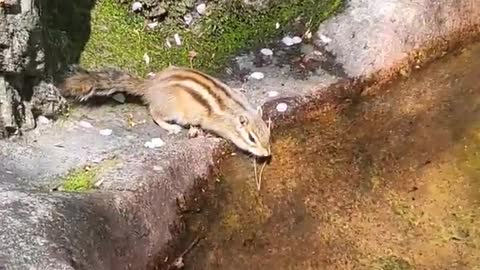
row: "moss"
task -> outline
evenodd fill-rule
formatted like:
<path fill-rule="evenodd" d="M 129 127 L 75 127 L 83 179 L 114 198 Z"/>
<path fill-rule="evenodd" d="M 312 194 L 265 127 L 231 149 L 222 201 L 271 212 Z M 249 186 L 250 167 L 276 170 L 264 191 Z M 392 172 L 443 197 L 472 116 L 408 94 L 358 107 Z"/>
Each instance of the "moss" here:
<path fill-rule="evenodd" d="M 410 204 L 403 198 L 395 192 L 391 191 L 389 195 L 389 203 L 391 207 L 393 213 L 403 220 L 409 227 L 413 228 L 417 226 L 419 222 L 419 217 L 415 214 L 415 210 L 411 204 Z"/>
<path fill-rule="evenodd" d="M 472 128 L 472 134 L 466 136 L 463 140 L 462 148 L 460 148 L 459 157 L 456 165 L 458 169 L 464 173 L 470 180 L 473 187 L 470 191 L 469 195 L 473 198 L 480 198 L 480 178 L 478 177 L 478 173 L 480 170 L 480 126 L 476 126 Z"/>
<path fill-rule="evenodd" d="M 63 180 L 62 189 L 66 191 L 72 192 L 76 192 L 87 191 L 93 189 L 96 175 L 96 170 L 77 169 L 72 171 L 65 176 Z"/>
<path fill-rule="evenodd" d="M 276 29 L 274 24 L 286 25 L 301 15 L 313 30 L 323 19 L 331 14 L 342 4 L 342 0 L 287 0 L 280 4 L 276 4 L 266 11 L 252 11 L 235 4 L 211 10 L 211 14 L 203 18 L 194 29 L 183 29 L 179 26 L 174 24 L 167 24 L 159 27 L 154 31 L 146 31 L 143 18 L 131 14 L 124 5 L 118 4 L 116 0 L 99 0 L 93 14 L 92 34 L 84 52 L 82 56 L 81 64 L 87 68 L 99 68 L 111 66 L 125 70 L 140 75 L 144 75 L 151 71 L 158 70 L 171 64 L 180 65 L 190 65 L 189 52 L 194 50 L 197 54 L 194 63 L 194 67 L 208 71 L 215 71 L 222 67 L 228 57 L 242 49 L 267 41 L 290 29 L 286 28 Z M 179 47 L 166 48 L 165 43 L 166 38 L 171 37 L 178 32 L 182 38 L 183 45 Z M 143 56 L 146 52 L 151 60 L 149 67 L 144 64 Z"/>
<path fill-rule="evenodd" d="M 90 190 L 94 188 L 97 181 L 97 176 L 101 173 L 108 169 L 113 167 L 119 161 L 115 158 L 111 158 L 113 159 L 108 159 L 99 164 L 94 167 L 89 166 L 85 168 L 71 170 L 69 173 L 62 178 L 62 182 L 61 189 L 68 192 L 81 192 Z"/>
<path fill-rule="evenodd" d="M 384 270 L 408 270 L 412 269 L 411 265 L 405 260 L 394 256 L 390 256 L 390 257 L 381 258 L 378 263 L 378 267 L 377 267 L 373 269 Z"/>

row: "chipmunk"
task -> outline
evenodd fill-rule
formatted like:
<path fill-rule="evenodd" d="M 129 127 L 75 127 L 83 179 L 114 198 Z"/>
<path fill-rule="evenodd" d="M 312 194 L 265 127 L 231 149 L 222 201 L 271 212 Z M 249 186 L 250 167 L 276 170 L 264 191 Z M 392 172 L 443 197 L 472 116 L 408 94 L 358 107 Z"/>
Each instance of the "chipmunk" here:
<path fill-rule="evenodd" d="M 63 79 L 59 86 L 60 91 L 62 95 L 75 97 L 82 102 L 94 96 L 109 96 L 118 92 L 124 92 L 128 94 L 141 97 L 146 104 L 153 120 L 162 128 L 173 134 L 179 133 L 184 126 L 198 126 L 202 129 L 211 131 L 235 144 L 238 148 L 260 157 L 271 157 L 270 134 L 270 128 L 262 118 L 262 108 L 255 109 L 248 102 L 243 94 L 229 87 L 218 79 L 195 69 L 172 66 L 155 74 L 154 78 L 144 80 L 119 71 L 92 71 L 78 70 Z"/>

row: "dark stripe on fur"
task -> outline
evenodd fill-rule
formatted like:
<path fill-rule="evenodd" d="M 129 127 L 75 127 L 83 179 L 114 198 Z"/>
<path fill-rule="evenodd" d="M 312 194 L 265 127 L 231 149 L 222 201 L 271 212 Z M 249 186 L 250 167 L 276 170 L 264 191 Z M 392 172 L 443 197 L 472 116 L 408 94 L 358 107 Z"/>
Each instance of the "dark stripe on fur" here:
<path fill-rule="evenodd" d="M 209 115 L 211 115 L 213 111 L 212 107 L 206 99 L 193 89 L 177 83 L 178 84 L 174 84 L 174 86 L 181 88 L 185 91 L 195 100 L 200 104 L 207 109 L 208 116 Z"/>
<path fill-rule="evenodd" d="M 196 79 L 192 77 L 179 74 L 176 74 L 169 77 L 168 80 L 191 81 L 201 86 L 205 89 L 206 89 L 209 94 L 216 100 L 222 110 L 226 107 L 224 100 L 216 93 L 214 89 L 212 89 L 210 85 L 208 85 L 201 81 L 197 80 Z"/>
<path fill-rule="evenodd" d="M 245 110 L 247 110 L 247 109 L 244 104 L 240 101 L 235 99 L 230 93 L 228 89 L 225 88 L 222 84 L 218 83 L 216 79 L 204 73 L 197 70 L 191 69 L 187 69 L 191 72 L 198 75 L 208 79 L 210 81 L 218 88 L 221 89 L 224 94 L 234 101 Z"/>

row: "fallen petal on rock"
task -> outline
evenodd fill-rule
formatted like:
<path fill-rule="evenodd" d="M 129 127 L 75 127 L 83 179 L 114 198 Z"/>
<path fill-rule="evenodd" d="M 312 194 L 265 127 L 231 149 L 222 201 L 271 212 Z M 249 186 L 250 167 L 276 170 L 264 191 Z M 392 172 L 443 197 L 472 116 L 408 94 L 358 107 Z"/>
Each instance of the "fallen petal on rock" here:
<path fill-rule="evenodd" d="M 278 96 L 279 93 L 276 91 L 270 91 L 267 93 L 269 97 L 274 97 Z"/>
<path fill-rule="evenodd" d="M 157 148 L 165 145 L 165 142 L 160 138 L 152 138 L 151 140 L 146 142 L 144 145 L 148 148 Z"/>
<path fill-rule="evenodd" d="M 264 74 L 261 72 L 254 72 L 249 76 L 254 79 L 260 80 L 264 78 Z"/>
<path fill-rule="evenodd" d="M 298 36 L 296 36 L 292 38 L 292 42 L 295 44 L 298 44 L 302 42 L 302 38 Z"/>
<path fill-rule="evenodd" d="M 122 93 L 117 93 L 113 95 L 112 98 L 113 99 L 118 102 L 121 103 L 125 103 L 126 99 L 125 95 Z"/>
<path fill-rule="evenodd" d="M 293 39 L 291 37 L 287 36 L 282 39 L 282 43 L 286 45 L 286 46 L 290 46 L 294 45 Z"/>
<path fill-rule="evenodd" d="M 109 136 L 111 135 L 113 131 L 110 129 L 103 129 L 98 132 L 103 136 Z"/>
<path fill-rule="evenodd" d="M 332 40 L 332 39 L 322 34 L 320 34 L 319 37 L 322 42 L 326 44 L 330 43 Z"/>
<path fill-rule="evenodd" d="M 273 55 L 273 51 L 272 50 L 267 48 L 264 48 L 260 50 L 261 53 L 266 56 L 271 56 Z"/>
<path fill-rule="evenodd" d="M 79 124 L 81 127 L 88 128 L 93 128 L 93 125 L 90 123 L 86 121 L 83 121 L 83 120 L 79 122 Z"/>
<path fill-rule="evenodd" d="M 284 112 L 286 111 L 288 106 L 287 105 L 286 103 L 280 103 L 276 106 L 276 110 L 279 112 Z"/>

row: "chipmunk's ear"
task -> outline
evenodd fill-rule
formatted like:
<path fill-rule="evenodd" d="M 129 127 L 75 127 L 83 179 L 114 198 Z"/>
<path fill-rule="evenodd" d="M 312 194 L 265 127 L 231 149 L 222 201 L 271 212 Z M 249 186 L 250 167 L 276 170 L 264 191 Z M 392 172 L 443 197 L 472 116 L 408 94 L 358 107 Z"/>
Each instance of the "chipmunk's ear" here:
<path fill-rule="evenodd" d="M 246 126 L 248 125 L 248 121 L 249 121 L 247 117 L 243 115 L 240 115 L 238 118 L 238 120 L 241 126 Z"/>
<path fill-rule="evenodd" d="M 258 106 L 257 109 L 257 113 L 260 115 L 258 116 L 263 116 L 263 110 L 261 106 Z"/>

